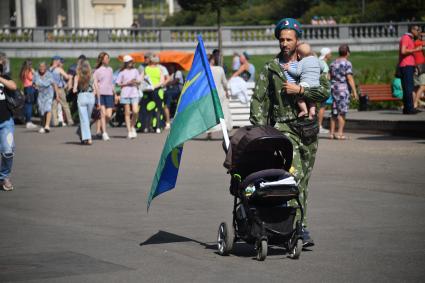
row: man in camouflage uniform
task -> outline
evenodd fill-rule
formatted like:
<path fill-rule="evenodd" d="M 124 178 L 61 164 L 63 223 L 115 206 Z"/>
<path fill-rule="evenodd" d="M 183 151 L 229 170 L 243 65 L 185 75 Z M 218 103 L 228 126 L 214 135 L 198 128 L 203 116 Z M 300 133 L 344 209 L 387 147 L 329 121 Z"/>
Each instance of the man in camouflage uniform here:
<path fill-rule="evenodd" d="M 300 24 L 295 20 L 290 18 L 286 18 L 278 22 L 275 31 L 275 36 L 279 40 L 281 52 L 272 60 L 266 63 L 259 76 L 251 103 L 250 116 L 250 120 L 253 125 L 272 125 L 288 137 L 293 145 L 293 159 L 291 171 L 299 185 L 300 197 L 304 210 L 304 219 L 302 219 L 304 230 L 303 236 L 304 246 L 312 246 L 314 243 L 307 230 L 306 214 L 307 210 L 308 182 L 314 165 L 318 144 L 317 134 L 309 138 L 301 138 L 300 134 L 289 125 L 300 119 L 298 116 L 299 110 L 297 102 L 301 97 L 304 101 L 315 102 L 321 102 L 327 99 L 329 86 L 329 83 L 323 75 L 320 81 L 320 87 L 302 87 L 295 84 L 295 79 L 290 76 L 283 68 L 283 64 L 289 63 L 291 66 L 296 68 L 297 61 L 297 57 L 295 52 L 298 40 L 302 32 Z"/>

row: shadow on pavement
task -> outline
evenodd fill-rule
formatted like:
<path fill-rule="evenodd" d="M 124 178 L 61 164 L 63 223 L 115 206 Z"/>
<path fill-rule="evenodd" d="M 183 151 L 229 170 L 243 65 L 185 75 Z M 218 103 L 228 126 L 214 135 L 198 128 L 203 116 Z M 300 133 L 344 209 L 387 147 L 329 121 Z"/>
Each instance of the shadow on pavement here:
<path fill-rule="evenodd" d="M 159 244 L 175 243 L 182 242 L 194 242 L 199 244 L 207 249 L 216 249 L 216 244 L 206 243 L 205 243 L 189 238 L 175 234 L 160 230 L 155 234 L 145 241 L 139 244 L 141 246 Z"/>
<path fill-rule="evenodd" d="M 193 242 L 198 244 L 202 246 L 206 249 L 214 250 L 218 255 L 216 243 L 206 243 L 172 233 L 160 230 L 155 234 L 139 245 L 141 246 L 163 244 L 185 242 Z M 255 259 L 256 255 L 256 251 L 253 245 L 248 244 L 244 242 L 235 242 L 231 254 L 238 257 L 250 257 Z M 287 256 L 287 250 L 284 248 L 279 246 L 269 245 L 268 248 L 268 256 Z M 305 249 L 304 247 L 303 251 L 308 252 L 313 251 L 310 249 Z"/>
<path fill-rule="evenodd" d="M 388 141 L 392 140 L 396 141 L 405 140 L 415 140 L 415 138 L 411 137 L 394 136 L 384 135 L 379 136 L 373 135 L 375 136 L 371 136 L 359 137 L 356 139 L 360 140 L 373 141 Z"/>
<path fill-rule="evenodd" d="M 72 145 L 76 145 L 81 146 L 82 145 L 81 142 L 77 141 L 68 141 L 63 144 Z"/>
<path fill-rule="evenodd" d="M 221 141 L 224 139 L 221 137 L 213 137 L 209 139 L 206 137 L 197 137 L 190 140 L 195 141 L 201 141 L 205 142 L 212 141 Z"/>

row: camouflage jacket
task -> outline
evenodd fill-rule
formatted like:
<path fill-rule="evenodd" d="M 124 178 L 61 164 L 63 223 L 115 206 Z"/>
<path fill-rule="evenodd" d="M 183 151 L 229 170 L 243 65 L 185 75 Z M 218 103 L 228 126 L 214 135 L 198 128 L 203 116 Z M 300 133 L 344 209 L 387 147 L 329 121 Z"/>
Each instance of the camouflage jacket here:
<path fill-rule="evenodd" d="M 250 122 L 254 125 L 265 125 L 270 124 L 272 120 L 276 123 L 288 123 L 297 119 L 299 110 L 297 102 L 300 98 L 313 103 L 325 101 L 329 94 L 328 90 L 330 86 L 326 76 L 322 75 L 320 79 L 320 86 L 316 87 L 304 88 L 304 93 L 302 96 L 298 95 L 287 95 L 283 89 L 283 84 L 287 81 L 279 62 L 279 57 L 277 57 L 266 63 L 261 72 L 257 81 L 253 96 L 252 97 L 250 109 Z"/>

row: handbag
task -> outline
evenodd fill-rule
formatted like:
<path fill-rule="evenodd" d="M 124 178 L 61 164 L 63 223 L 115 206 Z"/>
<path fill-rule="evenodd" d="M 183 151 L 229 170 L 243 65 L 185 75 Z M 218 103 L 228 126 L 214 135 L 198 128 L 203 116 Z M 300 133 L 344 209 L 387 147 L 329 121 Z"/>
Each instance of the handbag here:
<path fill-rule="evenodd" d="M 333 101 L 333 96 L 331 95 L 330 94 L 328 98 L 325 102 L 325 104 L 328 105 L 332 105 Z"/>
<path fill-rule="evenodd" d="M 25 96 L 21 91 L 17 89 L 17 90 L 9 92 L 6 93 L 6 100 L 8 109 L 13 113 L 16 113 L 24 107 L 25 101 Z"/>
<path fill-rule="evenodd" d="M 417 72 L 418 72 L 418 76 L 419 76 L 425 73 L 425 64 L 420 64 L 416 66 Z"/>
<path fill-rule="evenodd" d="M 310 144 L 316 140 L 320 130 L 317 118 L 311 119 L 307 117 L 299 118 L 295 121 L 291 123 L 289 123 L 290 128 L 297 134 L 306 145 Z"/>
<path fill-rule="evenodd" d="M 93 108 L 91 116 L 91 118 L 95 121 L 99 120 L 101 117 L 101 113 L 99 108 L 98 110 L 95 106 L 95 108 Z"/>
<path fill-rule="evenodd" d="M 149 77 L 147 76 L 145 76 L 143 81 L 141 83 L 139 87 L 142 92 L 152 92 L 154 89 L 151 81 Z"/>

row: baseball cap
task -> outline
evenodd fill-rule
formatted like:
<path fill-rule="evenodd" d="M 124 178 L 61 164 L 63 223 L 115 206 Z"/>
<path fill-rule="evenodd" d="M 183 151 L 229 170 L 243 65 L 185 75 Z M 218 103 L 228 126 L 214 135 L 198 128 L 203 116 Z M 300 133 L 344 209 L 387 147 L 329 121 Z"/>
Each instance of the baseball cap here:
<path fill-rule="evenodd" d="M 325 56 L 331 53 L 331 49 L 327 47 L 323 47 L 325 48 L 322 48 L 320 52 L 320 57 L 318 58 L 322 60 L 326 57 Z"/>
<path fill-rule="evenodd" d="M 160 62 L 160 58 L 158 56 L 154 55 L 153 54 L 150 58 L 150 60 L 154 63 L 159 63 Z"/>
<path fill-rule="evenodd" d="M 127 63 L 134 60 L 133 59 L 130 55 L 125 55 L 123 59 L 124 63 Z"/>

